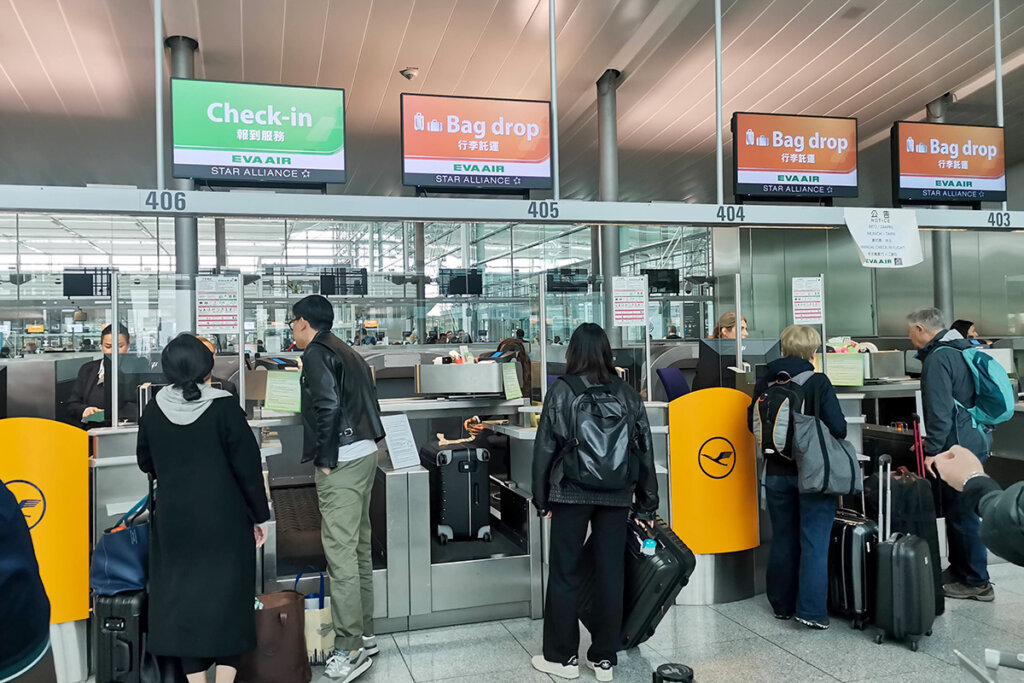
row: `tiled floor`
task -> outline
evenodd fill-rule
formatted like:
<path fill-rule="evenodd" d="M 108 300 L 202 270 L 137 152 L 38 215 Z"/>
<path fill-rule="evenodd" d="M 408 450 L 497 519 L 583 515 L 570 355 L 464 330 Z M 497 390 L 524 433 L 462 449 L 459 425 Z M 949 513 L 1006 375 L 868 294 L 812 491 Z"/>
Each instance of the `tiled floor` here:
<path fill-rule="evenodd" d="M 629 683 L 650 683 L 652 670 L 663 662 L 682 662 L 694 668 L 697 682 L 810 681 L 937 683 L 975 680 L 956 667 L 955 648 L 981 664 L 985 647 L 1024 653 L 1024 569 L 1003 563 L 990 568 L 997 595 L 995 604 L 948 600 L 946 614 L 936 620 L 933 636 L 922 640 L 920 651 L 913 653 L 905 645 L 893 643 L 876 645 L 868 632 L 854 631 L 838 619 L 827 632 L 812 632 L 792 622 L 775 621 L 763 596 L 715 607 L 673 607 L 650 642 L 621 656 L 614 680 Z M 531 670 L 529 657 L 540 652 L 542 621 L 517 620 L 398 634 L 379 637 L 381 650 L 372 669 L 359 680 L 368 683 L 421 683 L 437 681 L 484 683 L 526 683 L 560 681 Z M 1000 669 L 999 682 L 1024 682 L 1024 672 Z M 594 680 L 592 672 L 582 671 L 580 681 Z M 319 683 L 328 681 L 317 673 L 313 679 Z M 585 652 L 587 636 L 585 632 L 581 652 Z"/>

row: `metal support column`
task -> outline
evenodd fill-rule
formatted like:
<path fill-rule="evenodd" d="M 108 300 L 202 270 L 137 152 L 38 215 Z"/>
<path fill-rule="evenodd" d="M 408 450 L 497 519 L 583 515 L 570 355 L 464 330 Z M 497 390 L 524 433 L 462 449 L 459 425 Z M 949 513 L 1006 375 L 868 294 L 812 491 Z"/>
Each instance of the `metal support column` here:
<path fill-rule="evenodd" d="M 716 204 L 724 204 L 724 157 L 722 125 L 722 57 L 721 34 L 721 0 L 715 0 L 714 7 L 715 29 L 715 82 L 716 104 Z"/>
<path fill-rule="evenodd" d="M 156 160 L 156 189 L 161 190 L 165 189 L 165 168 L 164 147 L 165 143 L 164 128 L 164 100 L 163 96 L 164 84 L 164 71 L 163 67 L 164 55 L 162 0 L 154 0 L 154 20 L 153 18 L 155 72 L 154 76 L 155 92 L 155 120 Z"/>
<path fill-rule="evenodd" d="M 414 224 L 414 262 L 416 281 L 415 324 L 415 330 L 420 343 L 425 343 L 427 335 L 426 320 L 425 281 L 425 223 L 417 220 Z"/>
<path fill-rule="evenodd" d="M 599 150 L 599 200 L 604 201 L 618 201 L 617 115 L 616 110 L 616 90 L 621 80 L 619 70 L 607 69 L 597 82 Z M 601 272 L 604 280 L 603 295 L 603 323 L 612 348 L 622 347 L 622 329 L 613 325 L 613 304 L 611 278 L 620 274 L 620 245 L 618 225 L 601 225 Z"/>
<path fill-rule="evenodd" d="M 198 272 L 199 260 L 197 217 L 193 216 L 178 216 L 174 218 L 176 277 L 175 333 L 195 329 L 195 277 Z M 176 78 L 194 79 L 194 64 L 195 52 L 198 48 L 198 42 L 192 38 L 184 36 L 173 36 L 166 39 L 165 44 L 171 51 L 171 75 Z M 195 189 L 195 183 L 189 179 L 173 179 L 172 184 L 175 190 L 191 191 Z"/>
<path fill-rule="evenodd" d="M 1001 22 L 1001 7 L 1000 0 L 993 0 L 993 10 L 994 46 L 995 56 L 994 60 L 995 74 L 996 116 L 996 125 L 1000 127 L 1004 127 L 1004 102 L 1003 98 L 1002 65 Z M 1003 211 L 1007 211 L 1007 202 L 1003 200 L 1001 207 Z"/>
<path fill-rule="evenodd" d="M 549 20 L 549 53 L 551 110 L 550 114 L 551 120 L 551 149 L 553 200 L 558 201 L 560 197 L 560 180 L 558 134 L 557 66 L 556 35 L 556 21 L 555 0 L 548 0 Z"/>
<path fill-rule="evenodd" d="M 227 256 L 226 247 L 226 227 L 224 218 L 215 218 L 214 223 L 215 251 L 217 272 L 221 273 L 226 266 L 226 260 Z"/>
<path fill-rule="evenodd" d="M 954 311 L 954 301 L 952 275 L 952 263 L 951 232 L 946 230 L 933 230 L 931 234 L 932 244 L 934 306 L 943 312 L 951 322 L 955 318 Z M 945 123 L 947 109 L 952 100 L 952 96 L 948 93 L 927 104 L 926 110 L 928 122 L 937 123 Z"/>

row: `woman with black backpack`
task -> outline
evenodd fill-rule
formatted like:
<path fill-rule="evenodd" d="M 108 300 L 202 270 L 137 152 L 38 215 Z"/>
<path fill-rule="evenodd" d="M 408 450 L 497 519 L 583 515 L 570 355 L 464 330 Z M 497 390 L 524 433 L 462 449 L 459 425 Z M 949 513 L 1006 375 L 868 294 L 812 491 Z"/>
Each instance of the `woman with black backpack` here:
<path fill-rule="evenodd" d="M 645 406 L 638 393 L 616 376 L 609 340 L 600 325 L 585 322 L 572 334 L 566 354 L 566 375 L 552 385 L 545 399 L 534 447 L 533 478 L 534 503 L 540 514 L 551 519 L 550 565 L 545 612 L 543 654 L 532 659 L 534 669 L 569 680 L 579 677 L 578 656 L 579 640 L 578 599 L 583 570 L 581 559 L 587 528 L 591 528 L 596 570 L 596 586 L 592 620 L 597 625 L 586 661 L 600 681 L 612 681 L 622 621 L 624 558 L 628 518 L 631 508 L 638 519 L 649 524 L 658 508 L 658 490 L 653 461 L 652 439 Z"/>

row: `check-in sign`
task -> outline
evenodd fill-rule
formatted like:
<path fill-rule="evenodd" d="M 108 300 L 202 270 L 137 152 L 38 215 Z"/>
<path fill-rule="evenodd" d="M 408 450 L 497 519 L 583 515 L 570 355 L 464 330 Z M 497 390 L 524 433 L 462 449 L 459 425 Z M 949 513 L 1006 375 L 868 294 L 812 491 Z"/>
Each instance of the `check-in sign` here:
<path fill-rule="evenodd" d="M 404 185 L 437 188 L 462 188 L 501 191 L 519 191 L 551 188 L 550 107 L 549 102 L 403 94 L 401 99 L 403 178 Z"/>
<path fill-rule="evenodd" d="M 915 122 L 897 122 L 892 127 L 893 162 L 894 200 L 936 204 L 971 203 L 983 201 L 1004 201 L 1006 197 L 1004 132 L 1003 128 Z"/>
<path fill-rule="evenodd" d="M 852 118 L 820 117 L 736 112 L 733 117 L 734 151 L 734 181 L 736 195 L 744 196 L 812 198 L 817 197 L 857 197 L 857 120 Z"/>

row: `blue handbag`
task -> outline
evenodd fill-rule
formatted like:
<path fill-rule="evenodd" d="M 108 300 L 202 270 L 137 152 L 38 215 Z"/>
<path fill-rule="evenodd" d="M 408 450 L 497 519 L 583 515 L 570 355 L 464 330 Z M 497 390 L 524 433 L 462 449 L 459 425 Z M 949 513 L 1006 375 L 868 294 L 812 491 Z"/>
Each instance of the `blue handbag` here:
<path fill-rule="evenodd" d="M 96 595 L 114 595 L 123 592 L 145 590 L 148 576 L 149 520 L 139 521 L 140 515 L 147 510 L 152 494 L 152 482 L 150 482 L 150 493 L 135 505 L 112 527 L 104 531 L 94 550 L 90 570 L 90 585 Z"/>

